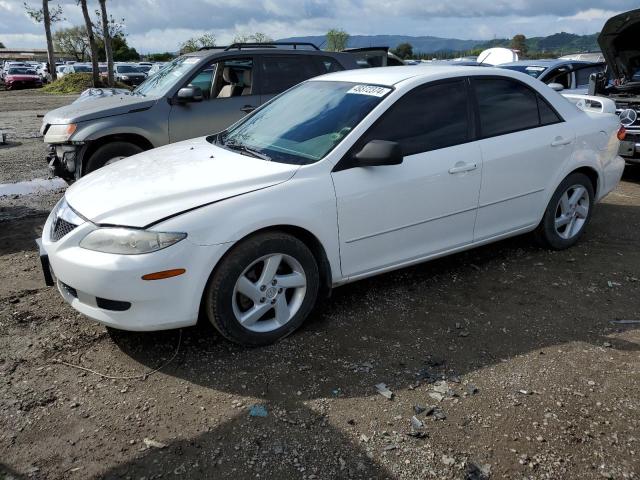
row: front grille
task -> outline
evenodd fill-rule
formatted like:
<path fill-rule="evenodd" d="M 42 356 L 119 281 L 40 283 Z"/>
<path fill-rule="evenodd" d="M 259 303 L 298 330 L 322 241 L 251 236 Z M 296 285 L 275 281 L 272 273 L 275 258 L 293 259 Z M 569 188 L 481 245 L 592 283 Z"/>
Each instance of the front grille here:
<path fill-rule="evenodd" d="M 61 218 L 55 218 L 52 226 L 51 239 L 55 242 L 59 240 L 69 233 L 74 230 L 77 226 Z"/>

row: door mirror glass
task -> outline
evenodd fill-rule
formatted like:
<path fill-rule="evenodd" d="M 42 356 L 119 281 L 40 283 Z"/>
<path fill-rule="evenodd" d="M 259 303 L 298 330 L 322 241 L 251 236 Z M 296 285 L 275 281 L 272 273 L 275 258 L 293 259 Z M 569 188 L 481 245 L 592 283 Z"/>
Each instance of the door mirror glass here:
<path fill-rule="evenodd" d="M 402 151 L 399 143 L 391 141 L 379 140 L 370 140 L 354 157 L 357 165 L 362 167 L 371 166 L 397 165 L 402 163 L 403 159 Z"/>
<path fill-rule="evenodd" d="M 547 85 L 552 89 L 558 92 L 564 90 L 564 86 L 562 84 L 558 83 L 551 83 Z"/>
<path fill-rule="evenodd" d="M 196 86 L 189 86 L 180 89 L 177 94 L 177 98 L 180 103 L 195 102 L 199 102 L 203 100 L 203 93 L 201 88 Z"/>

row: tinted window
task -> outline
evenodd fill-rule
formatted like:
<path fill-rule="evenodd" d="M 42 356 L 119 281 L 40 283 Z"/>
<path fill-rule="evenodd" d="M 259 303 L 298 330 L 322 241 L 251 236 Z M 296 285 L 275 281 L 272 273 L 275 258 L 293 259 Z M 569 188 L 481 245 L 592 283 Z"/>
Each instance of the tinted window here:
<path fill-rule="evenodd" d="M 311 58 L 300 55 L 289 55 L 291 56 L 272 57 L 266 56 L 262 57 L 261 78 L 261 93 L 268 94 L 272 94 L 279 93 L 303 81 L 315 76 L 319 73 L 316 69 L 315 65 Z"/>
<path fill-rule="evenodd" d="M 336 60 L 332 58 L 328 57 L 316 57 L 320 64 L 321 73 L 329 73 L 331 72 L 342 71 L 343 69 L 342 65 Z"/>
<path fill-rule="evenodd" d="M 496 79 L 492 78 L 482 79 L 476 78 L 473 82 L 479 109 L 481 133 L 484 138 L 539 126 L 539 119 L 536 95 L 533 91 L 521 83 L 507 79 Z"/>
<path fill-rule="evenodd" d="M 361 146 L 373 139 L 394 141 L 401 144 L 403 155 L 407 156 L 423 152 L 442 148 L 470 141 L 469 128 L 469 112 L 467 94 L 464 80 L 420 87 L 406 94 L 392 106 L 364 136 L 361 140 Z"/>
<path fill-rule="evenodd" d="M 604 67 L 600 66 L 581 68 L 577 65 L 577 70 L 575 71 L 576 79 L 576 86 L 585 86 L 589 84 L 589 79 L 591 74 L 603 71 Z"/>
<path fill-rule="evenodd" d="M 538 95 L 537 97 L 539 110 L 540 121 L 541 125 L 547 125 L 560 122 L 562 120 L 555 111 L 542 97 Z"/>

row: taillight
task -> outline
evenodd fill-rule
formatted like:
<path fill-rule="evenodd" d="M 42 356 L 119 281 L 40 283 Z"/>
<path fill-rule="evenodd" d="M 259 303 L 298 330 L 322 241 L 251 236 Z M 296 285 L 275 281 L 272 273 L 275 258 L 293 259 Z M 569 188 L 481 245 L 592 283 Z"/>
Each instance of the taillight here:
<path fill-rule="evenodd" d="M 617 133 L 617 138 L 621 141 L 623 141 L 626 137 L 626 128 L 625 130 L 624 126 L 620 126 L 620 127 Z"/>

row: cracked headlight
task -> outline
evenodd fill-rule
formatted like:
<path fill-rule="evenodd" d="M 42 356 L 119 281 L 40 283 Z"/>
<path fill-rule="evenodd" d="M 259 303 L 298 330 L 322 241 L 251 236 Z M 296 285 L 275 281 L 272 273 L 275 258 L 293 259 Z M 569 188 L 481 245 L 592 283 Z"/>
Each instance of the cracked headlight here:
<path fill-rule="evenodd" d="M 82 239 L 79 245 L 83 248 L 104 253 L 127 255 L 134 255 L 154 252 L 168 247 L 182 240 L 187 237 L 187 233 L 163 232 L 158 232 L 145 230 L 126 228 L 106 227 L 91 231 L 87 236 Z"/>

